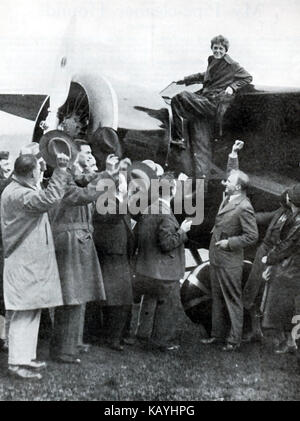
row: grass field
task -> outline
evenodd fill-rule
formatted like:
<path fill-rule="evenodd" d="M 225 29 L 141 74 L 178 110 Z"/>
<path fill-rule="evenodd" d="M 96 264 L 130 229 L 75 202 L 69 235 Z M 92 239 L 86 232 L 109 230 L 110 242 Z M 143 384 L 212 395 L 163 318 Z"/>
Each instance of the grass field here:
<path fill-rule="evenodd" d="M 25 382 L 7 377 L 7 355 L 0 353 L 0 397 L 1 401 L 20 400 L 64 400 L 81 401 L 85 400 L 108 401 L 144 400 L 148 401 L 173 400 L 185 401 L 196 400 L 300 400 L 300 377 L 296 372 L 296 357 L 292 355 L 274 355 L 269 345 L 251 344 L 244 344 L 240 352 L 229 354 L 222 352 L 219 346 L 205 346 L 200 343 L 200 329 L 181 314 L 180 327 L 178 334 L 178 341 L 181 345 L 180 350 L 170 353 L 147 351 L 141 345 L 127 346 L 122 354 L 105 347 L 92 346 L 91 351 L 83 356 L 81 366 L 67 366 L 50 362 L 42 380 L 38 382 L 30 381 Z M 39 348 L 39 358 L 47 358 L 47 341 L 41 341 Z"/>

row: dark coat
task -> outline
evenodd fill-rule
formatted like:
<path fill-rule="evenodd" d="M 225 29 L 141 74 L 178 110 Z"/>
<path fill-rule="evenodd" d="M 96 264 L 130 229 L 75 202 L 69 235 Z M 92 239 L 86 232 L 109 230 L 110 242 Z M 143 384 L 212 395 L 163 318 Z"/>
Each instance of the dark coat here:
<path fill-rule="evenodd" d="M 138 236 L 138 249 L 136 259 L 136 273 L 149 278 L 164 280 L 179 280 L 184 277 L 185 265 L 185 261 L 184 244 L 187 239 L 187 235 L 180 227 L 178 222 L 169 207 L 163 201 L 159 201 L 148 208 L 148 214 L 142 215 L 139 220 L 137 228 Z"/>
<path fill-rule="evenodd" d="M 222 59 L 218 60 L 211 56 L 208 57 L 208 66 L 206 72 L 191 75 L 184 78 L 186 85 L 189 85 L 195 83 L 203 83 L 203 89 L 198 92 L 204 95 L 219 94 L 224 92 L 229 85 L 232 88 L 234 92 L 252 82 L 252 76 L 242 67 L 228 55 L 226 54 Z"/>
<path fill-rule="evenodd" d="M 245 308 L 250 309 L 259 295 L 265 281 L 262 278 L 262 274 L 265 269 L 265 265 L 262 261 L 262 257 L 267 255 L 270 250 L 279 240 L 281 230 L 291 209 L 281 207 L 275 211 L 264 213 L 256 213 L 256 219 L 258 224 L 264 224 L 269 222 L 269 225 L 262 243 L 257 250 L 250 274 L 243 290 L 243 301 Z"/>
<path fill-rule="evenodd" d="M 4 263 L 3 246 L 2 241 L 1 224 L 0 227 L 0 315 L 4 315 L 5 313 L 4 299 L 3 286 L 3 271 Z M 1 196 L 3 191 L 7 185 L 11 182 L 11 178 L 6 179 L 4 178 L 0 178 L 0 204 L 1 202 Z"/>
<path fill-rule="evenodd" d="M 95 212 L 94 217 L 94 239 L 101 267 L 106 295 L 106 304 L 112 306 L 131 305 L 133 301 L 132 286 L 132 275 L 131 260 L 134 249 L 134 238 L 131 226 L 131 220 L 129 215 L 101 215 Z"/>
<path fill-rule="evenodd" d="M 295 300 L 299 300 L 300 294 L 300 212 L 289 219 L 286 223 L 284 228 L 281 232 L 281 241 L 269 253 L 267 259 L 267 264 L 272 266 L 271 274 L 270 286 L 267 299 L 263 325 L 265 327 L 290 330 L 292 317 L 295 310 Z"/>

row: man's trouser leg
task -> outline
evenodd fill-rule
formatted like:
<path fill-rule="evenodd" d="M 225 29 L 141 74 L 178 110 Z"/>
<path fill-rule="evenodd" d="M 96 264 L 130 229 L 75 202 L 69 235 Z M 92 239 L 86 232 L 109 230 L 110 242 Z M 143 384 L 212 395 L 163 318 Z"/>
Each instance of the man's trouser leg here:
<path fill-rule="evenodd" d="M 83 341 L 84 334 L 85 318 L 86 304 L 83 304 L 79 307 L 81 307 L 80 314 L 80 319 L 78 337 L 78 346 L 80 346 L 84 345 L 84 339 Z"/>
<path fill-rule="evenodd" d="M 80 328 L 81 305 L 68 305 L 64 306 L 55 308 L 55 313 L 53 333 L 51 341 L 50 352 L 52 358 L 60 357 L 65 355 L 72 356 L 76 356 L 78 352 L 78 340 Z"/>
<path fill-rule="evenodd" d="M 9 332 L 9 352 L 8 363 L 12 365 L 27 365 L 31 363 L 31 361 L 36 359 L 36 353 L 40 320 L 41 314 L 41 310 L 27 310 L 25 311 L 12 311 L 11 316 Z"/>
<path fill-rule="evenodd" d="M 170 341 L 174 338 L 176 329 L 176 322 L 174 319 L 174 301 L 175 289 L 179 287 L 179 282 L 175 281 L 158 281 L 161 285 L 160 291 L 158 291 L 157 304 L 154 316 L 153 324 L 153 328 L 151 338 L 153 342 L 162 346 L 167 346 Z"/>
<path fill-rule="evenodd" d="M 124 305 L 122 306 L 106 306 L 106 325 L 105 327 L 106 335 L 105 335 L 107 339 L 116 340 L 122 340 L 130 309 L 130 305 Z"/>
<path fill-rule="evenodd" d="M 212 326 L 211 337 L 214 337 L 220 340 L 224 340 L 226 336 L 227 326 L 226 322 L 228 315 L 224 298 L 220 284 L 219 277 L 218 267 L 211 264 L 210 267 L 211 291 L 212 293 Z"/>
<path fill-rule="evenodd" d="M 153 330 L 153 326 L 155 314 L 157 306 L 157 299 L 158 298 L 144 294 L 142 298 L 142 302 L 140 307 L 138 327 L 137 333 L 137 337 L 141 339 L 149 339 L 151 336 Z"/>
<path fill-rule="evenodd" d="M 195 118 L 208 117 L 214 117 L 215 115 L 217 106 L 215 102 L 199 94 L 194 93 L 186 91 L 184 91 L 172 98 L 171 104 L 173 117 L 173 126 L 172 135 L 174 139 L 183 138 L 183 133 L 182 122 L 181 118 L 191 119 Z"/>
<path fill-rule="evenodd" d="M 243 271 L 242 264 L 240 267 L 230 268 L 230 269 L 219 267 L 216 270 L 223 296 L 225 301 L 231 324 L 230 332 L 227 339 L 228 343 L 235 344 L 239 345 L 241 343 L 243 330 L 243 315 L 242 292 L 242 269 Z"/>

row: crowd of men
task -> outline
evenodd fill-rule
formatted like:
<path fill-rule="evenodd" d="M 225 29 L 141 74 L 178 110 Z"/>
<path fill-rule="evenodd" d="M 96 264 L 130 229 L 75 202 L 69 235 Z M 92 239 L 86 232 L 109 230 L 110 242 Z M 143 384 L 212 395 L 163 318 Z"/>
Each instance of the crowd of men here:
<path fill-rule="evenodd" d="M 122 351 L 125 344 L 134 344 L 130 331 L 132 305 L 142 298 L 156 301 L 152 326 L 148 341 L 148 347 L 162 351 L 174 350 L 179 346 L 173 342 L 176 326 L 173 315 L 172 292 L 184 276 L 185 266 L 184 245 L 193 220 L 185 219 L 180 226 L 173 213 L 171 203 L 176 191 L 175 177 L 150 160 L 132 165 L 129 159 L 121 160 L 113 154 L 107 156 L 105 171 L 98 172 L 89 144 L 81 140 L 75 141 L 70 156 L 53 148 L 46 158 L 54 170 L 47 186 L 43 185 L 44 160 L 40 156 L 38 144 L 32 144 L 22 150 L 15 162 L 12 175 L 2 173 L 1 219 L 4 267 L 3 271 L 9 374 L 25 379 L 42 378 L 40 370 L 46 367 L 46 362 L 36 360 L 38 336 L 42 309 L 52 309 L 52 328 L 49 355 L 52 360 L 64 364 L 81 364 L 80 351 L 88 349 L 83 340 L 85 305 L 89 302 L 99 302 L 103 308 L 104 320 L 101 342 L 117 351 Z M 292 334 L 292 319 L 299 309 L 300 185 L 295 185 L 283 194 L 278 211 L 256 214 L 247 196 L 248 176 L 238 169 L 238 152 L 243 146 L 243 141 L 236 141 L 228 158 L 227 176 L 224 198 L 217 213 L 209 250 L 212 299 L 212 329 L 210 337 L 201 341 L 205 344 L 224 343 L 223 350 L 229 352 L 238 350 L 243 340 L 244 309 L 249 310 L 252 317 L 252 331 L 248 340 L 262 340 L 263 328 L 276 331 L 278 343 L 275 353 L 283 353 L 298 349 Z M 167 189 L 162 188 L 158 198 L 133 222 L 132 215 L 118 211 L 104 214 L 97 212 L 95 203 L 105 190 L 100 185 L 110 179 L 115 186 L 114 195 L 119 206 L 125 198 L 130 199 L 129 181 L 136 181 L 142 174 L 150 179 L 158 179 Z M 258 241 L 257 223 L 270 223 L 265 237 L 259 248 L 246 286 L 242 289 L 244 249 Z M 127 180 L 119 169 L 127 169 Z M 7 160 L 7 154 L 2 154 L 2 162 Z"/>
<path fill-rule="evenodd" d="M 156 299 L 158 303 L 150 342 L 152 347 L 162 350 L 169 349 L 173 324 L 168 298 L 184 274 L 184 246 L 192 221 L 184 221 L 179 225 L 171 210 L 171 201 L 176 189 L 175 178 L 170 174 L 164 174 L 161 167 L 150 161 L 133 166 L 128 158 L 121 160 L 112 154 L 106 158 L 105 171 L 98 172 L 89 144 L 81 140 L 74 142 L 65 135 L 63 141 L 64 150 L 67 141 L 70 155 L 58 151 L 62 141 L 50 149 L 51 137 L 46 134 L 39 144 L 33 144 L 16 159 L 12 175 L 4 181 L 6 185 L 1 196 L 1 219 L 4 266 L 3 274 L 7 332 L 8 368 L 10 374 L 23 378 L 41 378 L 40 370 L 46 367 L 46 362 L 36 360 L 37 342 L 42 309 L 52 308 L 52 329 L 49 354 L 51 359 L 59 363 L 80 364 L 79 350 L 84 347 L 83 338 L 85 303 L 98 302 L 105 306 L 104 328 L 102 341 L 115 350 L 122 351 L 130 323 L 132 303 L 144 294 Z M 129 169 L 131 176 L 143 174 L 150 179 L 160 179 L 168 188 L 161 191 L 157 202 L 149 205 L 155 208 L 148 215 L 140 215 L 138 221 L 138 235 L 135 239 L 131 215 L 118 212 L 101 214 L 96 211 L 96 201 L 104 193 L 108 179 L 115 187 L 113 196 L 118 206 L 129 194 L 126 176 L 119 170 Z M 42 171 L 45 161 L 39 157 L 39 148 L 54 171 L 46 186 L 42 186 Z M 138 242 L 135 257 L 135 278 L 133 278 L 132 258 Z"/>

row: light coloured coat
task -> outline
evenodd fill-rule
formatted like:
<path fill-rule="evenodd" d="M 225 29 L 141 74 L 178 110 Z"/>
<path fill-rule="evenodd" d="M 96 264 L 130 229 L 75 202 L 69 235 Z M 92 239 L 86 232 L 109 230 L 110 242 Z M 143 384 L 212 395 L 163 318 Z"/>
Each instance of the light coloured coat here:
<path fill-rule="evenodd" d="M 52 234 L 47 212 L 51 207 L 59 202 L 65 193 L 66 182 L 68 175 L 63 171 L 56 168 L 46 190 L 41 190 L 21 181 L 15 177 L 2 193 L 1 204 L 1 220 L 4 255 L 4 296 L 6 309 L 19 311 L 24 310 L 29 310 L 59 306 L 63 304 L 61 288 L 56 259 Z"/>

